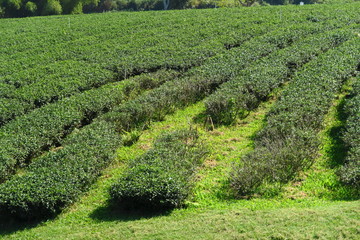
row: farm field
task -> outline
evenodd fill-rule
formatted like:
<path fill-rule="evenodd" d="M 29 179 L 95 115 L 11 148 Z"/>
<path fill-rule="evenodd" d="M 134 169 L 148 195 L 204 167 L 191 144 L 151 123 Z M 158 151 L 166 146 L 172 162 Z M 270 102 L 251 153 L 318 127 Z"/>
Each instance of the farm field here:
<path fill-rule="evenodd" d="M 339 5 L 273 6 L 266 7 L 169 11 L 126 12 L 0 20 L 0 237 L 4 239 L 218 239 L 356 239 L 360 233 L 360 92 L 360 2 Z"/>

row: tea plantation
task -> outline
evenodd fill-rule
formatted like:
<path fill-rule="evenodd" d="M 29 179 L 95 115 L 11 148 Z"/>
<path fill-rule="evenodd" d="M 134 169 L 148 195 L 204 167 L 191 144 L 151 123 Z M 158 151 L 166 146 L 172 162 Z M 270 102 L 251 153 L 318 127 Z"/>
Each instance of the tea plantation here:
<path fill-rule="evenodd" d="M 97 14 L 0 19 L 0 237 L 4 239 L 313 239 L 356 239 L 360 232 L 360 2 L 346 4 L 291 6 L 272 6 L 245 8 L 134 12 L 116 12 Z"/>

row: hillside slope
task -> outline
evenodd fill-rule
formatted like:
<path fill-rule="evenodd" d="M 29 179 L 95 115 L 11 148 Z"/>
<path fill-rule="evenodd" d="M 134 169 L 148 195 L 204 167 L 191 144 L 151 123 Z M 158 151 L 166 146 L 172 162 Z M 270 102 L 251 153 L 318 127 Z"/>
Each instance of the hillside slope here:
<path fill-rule="evenodd" d="M 360 145 L 356 139 L 359 113 L 357 103 L 360 62 L 360 4 L 354 3 L 339 5 L 286 6 L 232 9 L 215 9 L 157 12 L 113 13 L 0 20 L 0 147 L 0 235 L 5 239 L 170 239 L 274 238 L 279 239 L 341 238 L 355 239 L 360 232 L 359 169 L 356 152 Z M 126 179 L 131 179 L 132 186 L 127 188 Z"/>

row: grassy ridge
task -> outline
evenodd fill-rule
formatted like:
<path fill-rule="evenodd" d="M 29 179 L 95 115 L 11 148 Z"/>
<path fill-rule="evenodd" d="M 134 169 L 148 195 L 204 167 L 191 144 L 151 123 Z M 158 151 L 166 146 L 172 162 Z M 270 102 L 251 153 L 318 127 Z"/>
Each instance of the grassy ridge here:
<path fill-rule="evenodd" d="M 149 218 L 138 216 L 127 216 L 110 218 L 103 222 L 91 220 L 75 231 L 73 227 L 82 224 L 75 219 L 64 221 L 62 227 L 49 224 L 39 227 L 37 231 L 30 231 L 15 235 L 9 235 L 3 239 L 13 239 L 18 237 L 30 239 L 65 239 L 112 239 L 116 238 L 125 239 L 200 239 L 208 238 L 215 239 L 233 238 L 246 239 L 267 239 L 271 237 L 279 239 L 285 238 L 290 239 L 356 239 L 358 235 L 359 213 L 358 202 L 350 203 L 335 204 L 323 207 L 291 208 L 285 209 L 253 210 L 239 207 L 235 209 L 219 210 L 209 210 L 190 213 L 179 212 L 169 216 L 160 216 Z M 322 219 L 315 223 L 314 219 Z"/>

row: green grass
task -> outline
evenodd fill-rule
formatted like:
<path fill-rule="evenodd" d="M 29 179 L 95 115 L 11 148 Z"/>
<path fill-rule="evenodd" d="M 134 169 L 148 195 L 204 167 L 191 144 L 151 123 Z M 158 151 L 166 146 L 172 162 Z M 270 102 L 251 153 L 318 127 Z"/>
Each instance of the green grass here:
<path fill-rule="evenodd" d="M 273 100 L 261 105 L 256 112 L 230 126 L 219 126 L 213 129 L 211 124 L 204 124 L 199 121 L 205 109 L 202 101 L 166 117 L 164 121 L 151 124 L 150 128 L 143 131 L 136 144 L 118 149 L 118 158 L 104 173 L 93 186 L 90 191 L 77 202 L 54 219 L 39 223 L 22 223 L 2 221 L 0 233 L 3 239 L 207 239 L 247 239 L 251 238 L 262 239 L 355 239 L 360 232 L 360 201 L 346 201 L 345 188 L 338 185 L 333 159 L 341 144 L 334 134 L 342 124 L 339 113 L 344 92 L 333 105 L 325 121 L 325 128 L 321 135 L 324 144 L 320 156 L 313 167 L 302 174 L 298 179 L 279 190 L 278 186 L 265 186 L 264 196 L 256 196 L 251 199 L 235 199 L 228 185 L 228 175 L 232 161 L 238 161 L 242 155 L 253 148 L 253 136 L 263 125 L 266 112 L 271 108 Z M 201 138 L 211 151 L 204 164 L 200 169 L 192 197 L 188 200 L 186 208 L 161 213 L 125 212 L 111 205 L 108 201 L 109 197 L 108 190 L 111 184 L 119 177 L 126 166 L 127 161 L 142 154 L 151 147 L 151 142 L 162 132 L 187 127 L 198 128 Z"/>
<path fill-rule="evenodd" d="M 297 208 L 275 209 L 255 211 L 248 209 L 211 210 L 194 212 L 176 211 L 167 216 L 162 216 L 130 218 L 124 215 L 107 219 L 90 219 L 86 221 L 76 221 L 76 219 L 59 219 L 57 224 L 47 224 L 34 231 L 12 237 L 15 239 L 132 239 L 355 239 L 359 233 L 359 210 L 358 203 L 352 202 L 323 207 L 301 209 Z"/>

